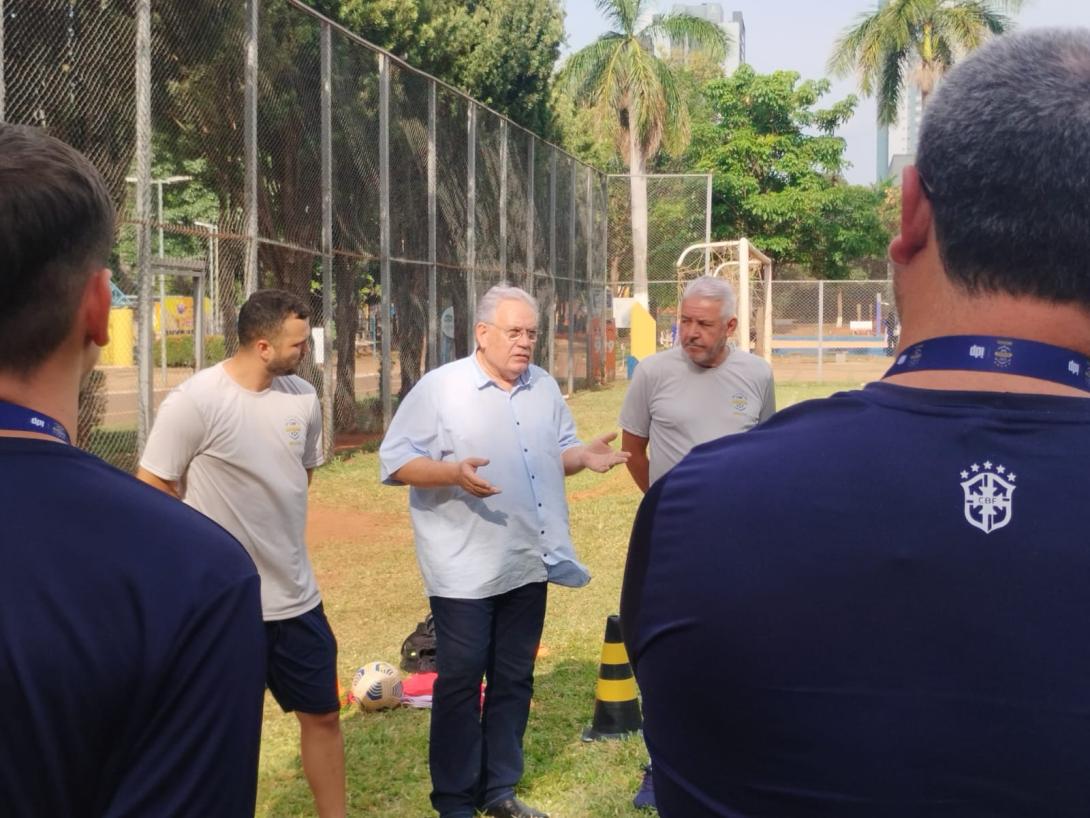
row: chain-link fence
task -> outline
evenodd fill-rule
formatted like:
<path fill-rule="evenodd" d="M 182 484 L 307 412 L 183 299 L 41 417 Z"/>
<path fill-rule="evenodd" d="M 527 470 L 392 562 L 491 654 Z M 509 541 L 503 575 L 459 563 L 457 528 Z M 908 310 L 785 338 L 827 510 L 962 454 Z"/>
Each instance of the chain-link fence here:
<path fill-rule="evenodd" d="M 793 380 L 869 380 L 887 369 L 899 341 L 900 323 L 895 307 L 891 282 L 887 280 L 841 281 L 774 281 L 772 285 L 772 348 L 777 374 Z"/>
<path fill-rule="evenodd" d="M 707 174 L 668 174 L 649 176 L 611 175 L 608 180 L 608 280 L 610 293 L 617 304 L 617 315 L 627 314 L 628 298 L 640 302 L 656 320 L 659 347 L 669 346 L 676 318 L 677 296 L 676 261 L 688 245 L 711 241 L 711 176 Z M 627 356 L 628 328 L 622 320 L 617 332 L 619 348 L 617 360 L 624 361 Z"/>
<path fill-rule="evenodd" d="M 468 97 L 370 45 L 294 0 L 46 0 L 33 4 L 0 0 L 0 120 L 38 125 L 84 152 L 102 172 L 119 206 L 121 229 L 113 263 L 116 286 L 110 345 L 84 391 L 79 434 L 80 443 L 124 468 L 132 468 L 165 392 L 192 373 L 235 352 L 237 307 L 258 287 L 281 287 L 308 298 L 318 334 L 301 374 L 315 384 L 324 405 L 327 445 L 382 431 L 401 399 L 425 371 L 471 351 L 474 303 L 488 287 L 504 278 L 532 290 L 543 308 L 537 363 L 549 369 L 568 392 L 607 376 L 608 281 L 623 289 L 625 254 L 632 255 L 631 221 L 614 192 L 618 184 Z M 676 181 L 649 179 L 652 268 L 681 250 L 668 241 L 701 241 L 706 231 L 706 177 Z"/>

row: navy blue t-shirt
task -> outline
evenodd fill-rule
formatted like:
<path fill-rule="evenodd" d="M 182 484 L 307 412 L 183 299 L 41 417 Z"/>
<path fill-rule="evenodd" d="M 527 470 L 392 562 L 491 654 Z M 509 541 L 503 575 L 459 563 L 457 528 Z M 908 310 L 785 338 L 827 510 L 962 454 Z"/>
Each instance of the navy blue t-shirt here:
<path fill-rule="evenodd" d="M 75 448 L 43 440 L 0 438 L 0 753 L 0 816 L 19 816 L 232 816 L 253 815 L 264 686 L 265 656 L 258 573 L 242 547 L 219 526 L 179 502 Z"/>
<path fill-rule="evenodd" d="M 1079 398 L 934 391 L 878 384 L 785 410 L 755 431 L 701 445 L 648 492 L 635 523 L 622 597 L 623 632 L 642 694 L 659 811 L 666 818 L 740 817 L 799 818 L 1090 816 L 1090 402 Z"/>

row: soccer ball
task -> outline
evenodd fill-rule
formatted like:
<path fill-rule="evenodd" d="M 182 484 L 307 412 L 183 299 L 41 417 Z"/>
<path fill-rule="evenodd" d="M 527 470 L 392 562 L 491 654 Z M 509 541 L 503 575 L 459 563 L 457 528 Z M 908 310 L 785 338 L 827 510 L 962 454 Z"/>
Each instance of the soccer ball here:
<path fill-rule="evenodd" d="M 363 711 L 374 711 L 396 707 L 401 703 L 402 684 L 398 671 L 387 662 L 377 661 L 366 664 L 357 670 L 352 683 L 352 693 Z"/>

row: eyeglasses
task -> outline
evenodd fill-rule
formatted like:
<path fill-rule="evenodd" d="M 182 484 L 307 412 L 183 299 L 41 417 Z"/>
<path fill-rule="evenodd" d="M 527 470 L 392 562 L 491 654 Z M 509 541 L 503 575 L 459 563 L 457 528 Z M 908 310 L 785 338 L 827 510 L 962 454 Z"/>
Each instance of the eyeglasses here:
<path fill-rule="evenodd" d="M 535 329 L 528 329 L 516 327 L 507 328 L 486 322 L 500 330 L 510 342 L 514 343 L 521 337 L 525 335 L 529 343 L 535 343 L 539 332 Z"/>
<path fill-rule="evenodd" d="M 920 184 L 925 196 L 929 201 L 934 202 L 936 198 L 931 186 L 922 174 L 917 170 L 917 174 Z"/>

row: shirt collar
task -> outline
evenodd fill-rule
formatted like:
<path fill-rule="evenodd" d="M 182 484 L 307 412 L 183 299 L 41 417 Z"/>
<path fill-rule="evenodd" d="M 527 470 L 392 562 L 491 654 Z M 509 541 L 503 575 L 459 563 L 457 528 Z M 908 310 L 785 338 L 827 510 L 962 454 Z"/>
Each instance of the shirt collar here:
<path fill-rule="evenodd" d="M 474 370 L 474 385 L 479 390 L 490 385 L 498 386 L 495 382 L 482 368 L 476 356 L 476 349 L 470 356 Z M 531 364 L 521 376 L 512 391 L 516 390 L 520 388 L 529 387 L 537 377 L 534 373 L 534 366 Z"/>

